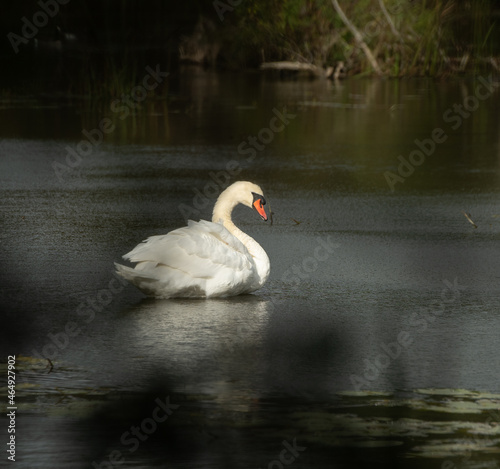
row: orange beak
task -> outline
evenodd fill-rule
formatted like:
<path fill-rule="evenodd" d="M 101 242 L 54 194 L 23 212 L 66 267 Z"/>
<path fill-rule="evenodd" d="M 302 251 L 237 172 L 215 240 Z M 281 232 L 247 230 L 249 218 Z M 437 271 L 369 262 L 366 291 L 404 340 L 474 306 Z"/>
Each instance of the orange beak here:
<path fill-rule="evenodd" d="M 262 198 L 258 198 L 253 202 L 253 206 L 257 211 L 264 221 L 267 221 L 268 219 L 266 212 L 265 212 L 263 200 Z"/>

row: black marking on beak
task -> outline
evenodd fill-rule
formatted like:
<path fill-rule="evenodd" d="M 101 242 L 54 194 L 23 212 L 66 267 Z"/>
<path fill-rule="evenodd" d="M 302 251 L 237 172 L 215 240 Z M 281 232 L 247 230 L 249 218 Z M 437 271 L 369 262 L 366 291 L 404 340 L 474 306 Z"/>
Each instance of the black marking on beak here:
<path fill-rule="evenodd" d="M 260 199 L 262 201 L 262 205 L 266 205 L 266 201 L 264 197 L 264 196 L 261 195 L 256 193 L 252 192 L 253 198 L 253 204 L 258 200 Z"/>

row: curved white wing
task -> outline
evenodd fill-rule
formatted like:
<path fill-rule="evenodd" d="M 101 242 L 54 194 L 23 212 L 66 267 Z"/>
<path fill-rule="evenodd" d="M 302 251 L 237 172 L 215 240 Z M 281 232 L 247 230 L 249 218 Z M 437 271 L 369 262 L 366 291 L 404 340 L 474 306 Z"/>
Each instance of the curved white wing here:
<path fill-rule="evenodd" d="M 187 227 L 177 229 L 165 235 L 151 236 L 122 257 L 138 264 L 133 269 L 117 265 L 118 272 L 147 293 L 159 297 L 166 298 L 176 296 L 224 296 L 248 292 L 256 271 L 255 262 L 245 246 L 221 224 L 205 221 L 195 222 L 190 220 Z"/>

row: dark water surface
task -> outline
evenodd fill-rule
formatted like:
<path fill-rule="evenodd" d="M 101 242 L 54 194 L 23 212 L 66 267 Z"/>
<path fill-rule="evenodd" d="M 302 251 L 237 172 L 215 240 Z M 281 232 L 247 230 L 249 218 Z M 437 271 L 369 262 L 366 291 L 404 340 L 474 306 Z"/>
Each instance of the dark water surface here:
<path fill-rule="evenodd" d="M 191 70 L 171 77 L 171 100 L 148 99 L 130 113 L 106 102 L 51 99 L 4 100 L 0 105 L 1 293 L 8 333 L 2 341 L 2 360 L 15 353 L 18 366 L 17 467 L 283 467 L 396 467 L 497 468 L 500 460 L 500 322 L 499 93 L 488 77 L 442 83 L 423 80 L 350 80 L 338 84 L 319 81 L 273 81 L 257 75 L 224 75 Z M 113 263 L 146 237 L 167 232 L 185 224 L 185 216 L 208 219 L 216 196 L 225 184 L 240 179 L 261 183 L 274 213 L 272 226 L 242 206 L 234 211 L 235 222 L 265 248 L 271 260 L 271 277 L 263 289 L 252 295 L 216 300 L 149 300 L 113 275 Z M 154 420 L 156 406 L 167 401 L 172 404 L 166 422 Z M 141 438 L 128 433 L 134 425 L 142 428 Z"/>

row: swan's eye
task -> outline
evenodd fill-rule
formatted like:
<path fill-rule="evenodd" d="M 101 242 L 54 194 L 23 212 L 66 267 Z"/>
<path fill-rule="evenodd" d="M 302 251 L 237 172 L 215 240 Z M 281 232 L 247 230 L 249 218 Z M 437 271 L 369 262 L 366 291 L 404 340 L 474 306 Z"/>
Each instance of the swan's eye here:
<path fill-rule="evenodd" d="M 258 206 L 261 207 L 266 204 L 265 198 L 262 195 L 252 192 L 253 198 L 253 204 L 255 207 L 257 202 L 258 204 Z"/>

